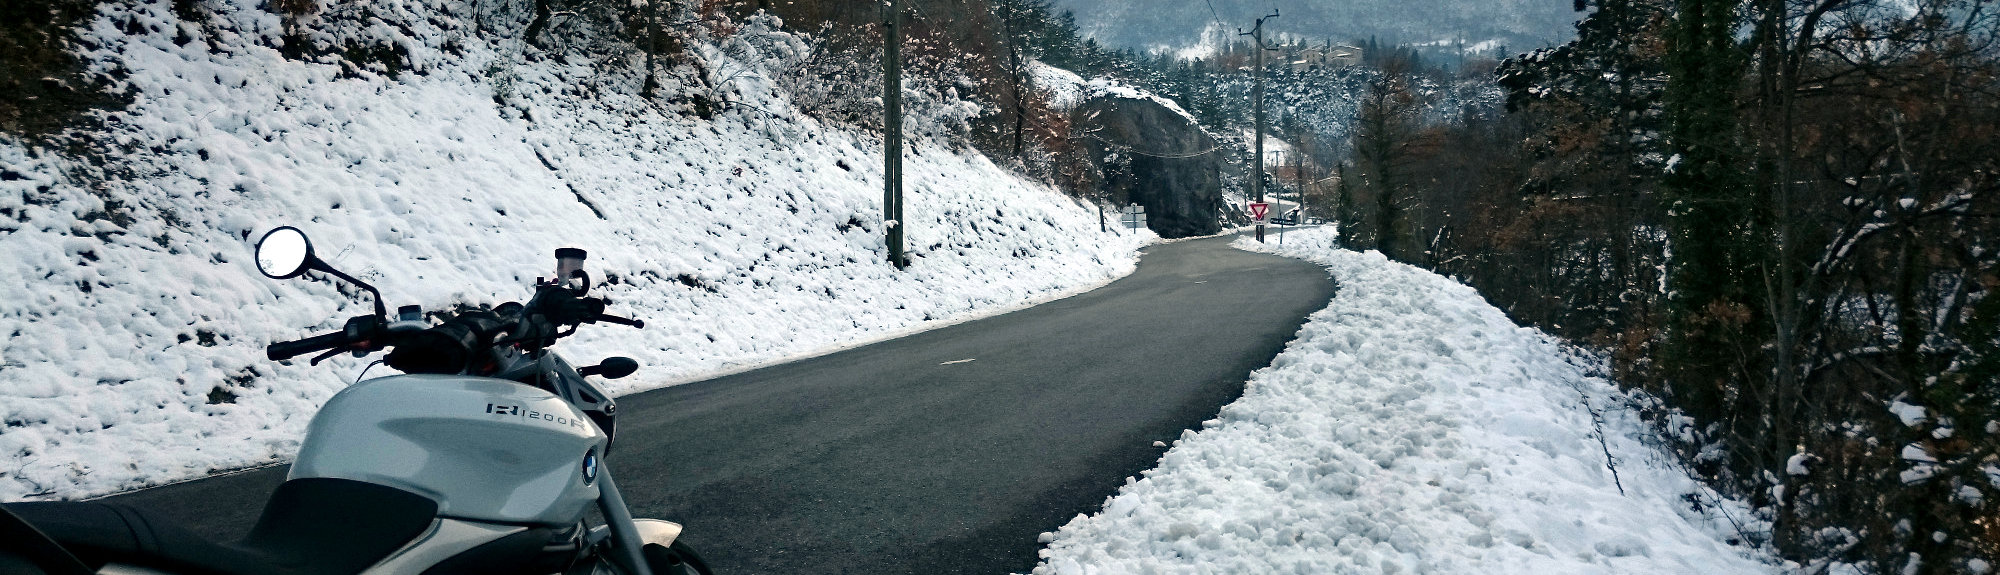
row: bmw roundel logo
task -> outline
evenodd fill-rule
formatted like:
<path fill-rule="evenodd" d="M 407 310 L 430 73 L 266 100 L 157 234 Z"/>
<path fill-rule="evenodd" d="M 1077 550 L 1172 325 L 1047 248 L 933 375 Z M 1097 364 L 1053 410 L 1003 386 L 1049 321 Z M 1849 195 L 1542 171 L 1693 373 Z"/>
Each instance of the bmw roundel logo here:
<path fill-rule="evenodd" d="M 586 454 L 582 462 L 582 474 L 585 484 L 593 483 L 598 473 L 598 462 L 596 454 L 593 451 Z"/>

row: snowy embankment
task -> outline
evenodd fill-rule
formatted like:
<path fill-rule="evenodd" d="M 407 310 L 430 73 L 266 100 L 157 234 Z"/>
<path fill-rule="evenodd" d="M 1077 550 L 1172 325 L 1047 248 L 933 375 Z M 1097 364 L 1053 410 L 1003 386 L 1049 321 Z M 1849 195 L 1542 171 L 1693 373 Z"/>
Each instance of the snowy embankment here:
<path fill-rule="evenodd" d="M 669 80 L 665 93 L 693 92 L 735 102 L 708 120 L 641 95 L 640 59 L 539 53 L 519 40 L 533 10 L 517 3 L 422 2 L 330 4 L 309 29 L 321 46 L 391 46 L 406 53 L 400 75 L 358 69 L 335 56 L 295 61 L 278 52 L 281 21 L 258 0 L 200 2 L 200 22 L 181 21 L 170 2 L 106 3 L 83 37 L 84 56 L 96 70 L 120 69 L 134 102 L 105 116 L 95 163 L 0 136 L 0 273 L 19 279 L 0 292 L 0 461 L 0 499 L 87 496 L 290 459 L 317 405 L 351 382 L 369 360 L 341 356 L 317 367 L 265 360 L 264 345 L 330 331 L 370 306 L 366 296 L 323 280 L 266 280 L 252 264 L 251 245 L 266 230 L 289 223 L 307 231 L 322 259 L 381 288 L 390 306 L 418 303 L 428 309 L 524 299 L 534 278 L 553 272 L 553 248 L 582 247 L 613 313 L 647 320 L 647 330 L 588 325 L 557 349 L 580 364 L 611 355 L 634 356 L 645 368 L 608 386 L 619 394 L 831 349 L 1085 290 L 1131 272 L 1146 236 L 1099 233 L 1095 212 L 972 154 L 929 141 L 908 146 L 905 209 L 912 268 L 897 273 L 884 262 L 880 140 L 803 117 L 771 80 L 808 47 L 766 18 L 694 49 L 712 88 Z"/>
<path fill-rule="evenodd" d="M 1773 572 L 1755 553 L 1724 543 L 1737 532 L 1730 519 L 1748 516 L 1742 506 L 1716 500 L 1651 447 L 1648 431 L 1613 384 L 1591 374 L 1593 361 L 1568 352 L 1562 343 L 1536 330 L 1516 326 L 1469 287 L 1381 256 L 1338 249 L 1328 227 L 1289 232 L 1283 246 L 1240 240 L 1237 246 L 1307 259 L 1329 266 L 1340 287 L 1328 308 L 1314 314 L 1272 366 L 1252 373 L 1243 396 L 1197 432 L 1186 432 L 1145 476 L 1129 483 L 1094 516 L 1080 516 L 1051 535 L 1036 575 L 1151 573 L 1619 573 L 1705 574 Z M 1697 513 L 1685 496 L 1692 493 L 1710 504 Z"/>

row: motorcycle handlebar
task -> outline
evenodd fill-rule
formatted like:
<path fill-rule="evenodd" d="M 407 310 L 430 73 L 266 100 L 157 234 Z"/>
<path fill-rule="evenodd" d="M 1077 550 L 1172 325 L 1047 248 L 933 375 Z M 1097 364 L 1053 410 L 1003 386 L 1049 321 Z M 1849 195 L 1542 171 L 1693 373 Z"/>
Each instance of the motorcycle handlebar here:
<path fill-rule="evenodd" d="M 517 344 L 526 349 L 540 349 L 573 332 L 576 324 L 601 322 L 643 328 L 644 321 L 602 313 L 605 300 L 582 296 L 578 290 L 551 284 L 538 287 L 536 296 L 526 305 L 510 302 L 492 309 L 466 312 L 442 324 L 413 332 L 390 331 L 383 317 L 371 315 L 352 317 L 342 331 L 267 346 L 267 357 L 276 362 L 301 355 L 331 349 L 358 347 L 358 352 L 394 348 L 384 360 L 391 367 L 410 373 L 455 373 L 464 369 L 480 350 L 499 344 Z"/>
<path fill-rule="evenodd" d="M 267 358 L 274 361 L 281 361 L 305 354 L 334 348 L 350 343 L 346 331 L 341 331 L 319 335 L 295 341 L 279 342 L 267 346 Z"/>

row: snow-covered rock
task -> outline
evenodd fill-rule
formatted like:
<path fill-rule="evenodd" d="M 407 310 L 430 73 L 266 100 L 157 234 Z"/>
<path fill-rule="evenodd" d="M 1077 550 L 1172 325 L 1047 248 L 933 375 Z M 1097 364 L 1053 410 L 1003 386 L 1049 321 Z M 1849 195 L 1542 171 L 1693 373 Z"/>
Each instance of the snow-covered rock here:
<path fill-rule="evenodd" d="M 1225 207 L 1221 159 L 1231 151 L 1174 101 L 1103 77 L 1087 81 L 1070 71 L 1031 61 L 1032 84 L 1045 95 L 1053 108 L 1069 114 L 1071 137 L 1083 151 L 1081 156 L 1101 178 L 1097 191 L 1115 205 L 1137 204 L 1145 209 L 1148 227 L 1166 239 L 1208 235 L 1219 232 Z"/>
<path fill-rule="evenodd" d="M 1046 96 L 1052 108 L 1062 111 L 1072 110 L 1084 100 L 1089 82 L 1074 72 L 1033 60 L 1029 65 L 1031 84 Z"/>
<path fill-rule="evenodd" d="M 1047 97 L 1052 108 L 1062 111 L 1069 111 L 1086 101 L 1097 98 L 1120 98 L 1149 101 L 1168 109 L 1181 116 L 1189 123 L 1198 125 L 1198 121 L 1175 101 L 1107 77 L 1095 77 L 1087 80 L 1074 72 L 1034 60 L 1029 65 L 1031 83 Z"/>

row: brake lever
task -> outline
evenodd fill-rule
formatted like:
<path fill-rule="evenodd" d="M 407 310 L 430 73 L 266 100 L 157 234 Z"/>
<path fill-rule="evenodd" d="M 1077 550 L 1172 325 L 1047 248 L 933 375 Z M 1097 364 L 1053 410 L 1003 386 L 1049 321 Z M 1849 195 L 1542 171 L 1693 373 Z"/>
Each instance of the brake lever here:
<path fill-rule="evenodd" d="M 322 361 L 330 358 L 339 354 L 350 350 L 350 346 L 341 346 L 327 351 L 315 357 L 311 360 L 309 365 L 315 366 Z"/>
<path fill-rule="evenodd" d="M 592 318 L 592 322 L 603 322 L 629 326 L 631 327 L 643 329 L 645 324 L 643 320 L 631 319 L 601 313 Z"/>

